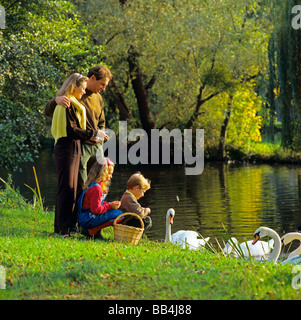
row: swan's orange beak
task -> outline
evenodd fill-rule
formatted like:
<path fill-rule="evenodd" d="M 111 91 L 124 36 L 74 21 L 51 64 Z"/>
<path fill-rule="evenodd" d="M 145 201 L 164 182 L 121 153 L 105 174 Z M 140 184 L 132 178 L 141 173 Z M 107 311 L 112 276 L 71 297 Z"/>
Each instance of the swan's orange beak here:
<path fill-rule="evenodd" d="M 171 216 L 169 216 L 169 223 L 172 224 L 173 224 L 173 217 Z"/>
<path fill-rule="evenodd" d="M 258 234 L 255 234 L 254 237 L 254 241 L 253 239 L 252 245 L 255 245 L 256 243 L 260 238 Z"/>

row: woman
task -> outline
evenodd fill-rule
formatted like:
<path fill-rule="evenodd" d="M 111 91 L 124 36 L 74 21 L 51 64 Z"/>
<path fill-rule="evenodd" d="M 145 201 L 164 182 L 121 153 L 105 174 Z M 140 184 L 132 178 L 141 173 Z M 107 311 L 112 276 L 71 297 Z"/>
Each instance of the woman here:
<path fill-rule="evenodd" d="M 100 130 L 86 130 L 86 111 L 84 106 L 80 104 L 78 100 L 85 94 L 86 84 L 88 78 L 77 73 L 74 73 L 64 82 L 60 90 L 58 91 L 57 96 L 67 95 L 71 101 L 70 108 L 65 108 L 58 104 L 54 112 L 52 121 L 51 132 L 55 140 L 54 155 L 58 178 L 58 186 L 55 210 L 54 232 L 66 236 L 76 229 L 76 225 L 77 217 L 75 208 L 77 192 L 78 174 L 81 151 L 80 144 L 81 140 L 93 140 L 101 138 L 108 138 L 104 131 Z"/>

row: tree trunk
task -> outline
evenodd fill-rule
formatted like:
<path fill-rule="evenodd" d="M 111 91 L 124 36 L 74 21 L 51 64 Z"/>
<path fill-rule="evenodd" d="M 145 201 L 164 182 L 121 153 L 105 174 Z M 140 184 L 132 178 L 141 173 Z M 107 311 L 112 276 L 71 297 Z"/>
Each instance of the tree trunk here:
<path fill-rule="evenodd" d="M 114 79 L 112 79 L 108 88 L 108 90 L 110 94 L 110 99 L 117 107 L 119 111 L 119 117 L 121 121 L 126 120 L 130 117 L 132 117 L 130 110 L 127 105 L 123 95 L 120 89 L 115 82 Z"/>
<path fill-rule="evenodd" d="M 264 128 L 267 134 L 269 140 L 273 143 L 275 142 L 275 127 L 274 123 L 276 118 L 276 99 L 275 90 L 277 87 L 277 70 L 275 50 L 275 34 L 269 40 L 268 50 L 269 70 L 269 77 L 267 89 L 267 97 L 268 103 L 264 103 L 264 106 L 267 111 L 268 117 L 268 121 Z"/>
<path fill-rule="evenodd" d="M 197 118 L 198 117 L 200 108 L 203 103 L 202 100 L 202 95 L 204 87 L 205 86 L 201 86 L 199 92 L 198 97 L 197 95 L 197 100 L 195 110 L 194 112 L 188 121 L 186 125 L 187 130 L 192 128 L 194 123 Z"/>
<path fill-rule="evenodd" d="M 213 93 L 207 97 L 203 99 L 202 100 L 203 93 L 204 87 L 205 89 L 205 84 L 204 84 L 200 86 L 199 93 L 197 97 L 197 100 L 195 109 L 192 115 L 188 121 L 186 125 L 187 130 L 188 129 L 192 129 L 195 121 L 196 121 L 198 116 L 203 114 L 203 112 L 200 112 L 200 108 L 203 104 L 211 99 L 220 93 L 222 92 L 218 91 L 214 93 Z"/>
<path fill-rule="evenodd" d="M 143 76 L 140 70 L 138 57 L 139 55 L 135 50 L 133 46 L 131 46 L 128 52 L 128 58 L 127 58 L 129 65 L 130 76 L 132 85 L 135 95 L 137 102 L 139 113 L 140 119 L 143 128 L 149 135 L 151 131 L 155 126 L 155 124 L 151 112 L 150 107 L 148 90 L 151 88 L 154 82 L 154 76 L 148 85 L 144 85 L 143 80 Z"/>
<path fill-rule="evenodd" d="M 226 138 L 228 126 L 232 110 L 233 102 L 233 96 L 231 95 L 229 95 L 229 97 L 226 115 L 222 125 L 220 135 L 220 139 L 217 156 L 218 160 L 224 160 L 226 155 L 225 147 L 226 145 Z"/>

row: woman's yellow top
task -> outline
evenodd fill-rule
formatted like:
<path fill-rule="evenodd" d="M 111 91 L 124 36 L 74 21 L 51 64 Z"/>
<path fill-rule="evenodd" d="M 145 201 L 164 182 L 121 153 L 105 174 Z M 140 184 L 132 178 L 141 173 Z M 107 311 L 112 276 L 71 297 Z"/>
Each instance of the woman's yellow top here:
<path fill-rule="evenodd" d="M 63 137 L 67 137 L 67 123 L 66 108 L 61 105 L 57 105 L 54 111 L 53 116 L 51 128 L 51 132 L 55 140 L 55 144 L 57 143 L 58 139 Z M 77 118 L 79 122 L 80 126 L 81 129 L 86 130 L 86 108 L 73 96 L 68 94 L 68 98 L 72 101 L 71 102 L 75 107 L 77 112 L 76 113 Z"/>

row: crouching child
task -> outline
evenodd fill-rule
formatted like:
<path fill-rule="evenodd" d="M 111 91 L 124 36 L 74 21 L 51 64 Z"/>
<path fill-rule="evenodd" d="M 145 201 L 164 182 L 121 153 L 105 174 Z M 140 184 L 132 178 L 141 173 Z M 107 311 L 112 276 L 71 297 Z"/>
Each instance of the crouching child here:
<path fill-rule="evenodd" d="M 120 200 L 121 204 L 119 208 L 122 212 L 130 212 L 135 213 L 141 217 L 144 223 L 144 233 L 150 229 L 152 225 L 152 221 L 149 215 L 151 213 L 151 209 L 142 207 L 138 202 L 139 199 L 144 196 L 144 194 L 150 187 L 150 181 L 143 176 L 139 171 L 130 177 L 127 183 L 127 189 Z M 127 225 L 137 227 L 141 227 L 140 222 L 136 218 L 130 217 L 132 218 L 127 219 L 123 222 Z"/>

